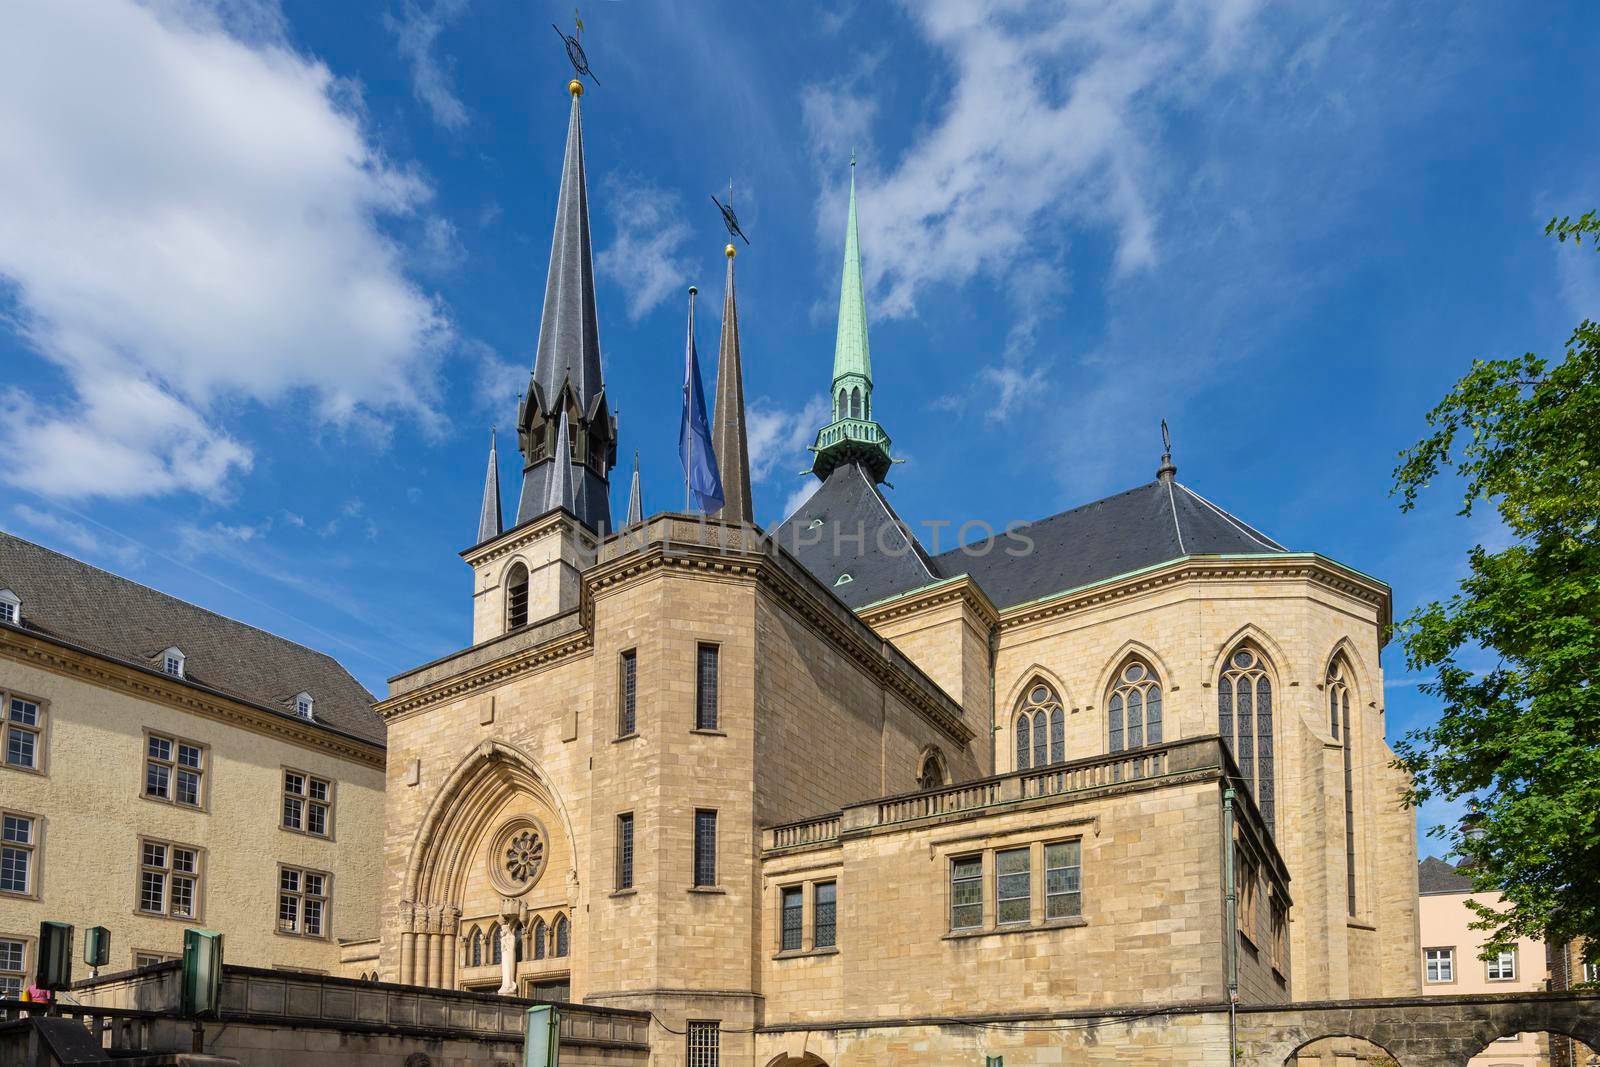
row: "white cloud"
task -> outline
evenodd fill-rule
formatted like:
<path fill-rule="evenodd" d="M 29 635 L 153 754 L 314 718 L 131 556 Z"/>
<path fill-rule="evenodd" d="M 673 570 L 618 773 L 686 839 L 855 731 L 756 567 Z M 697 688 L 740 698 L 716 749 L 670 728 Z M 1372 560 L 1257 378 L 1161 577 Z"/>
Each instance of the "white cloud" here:
<path fill-rule="evenodd" d="M 778 524 L 774 524 L 774 528 L 796 513 L 799 509 L 815 492 L 822 482 L 809 478 L 806 482 L 791 492 L 785 500 L 782 509 L 782 519 Z"/>
<path fill-rule="evenodd" d="M 34 508 L 25 504 L 18 504 L 12 510 L 13 517 L 22 522 L 28 530 L 47 536 L 87 556 L 112 560 L 124 566 L 130 566 L 140 561 L 143 555 L 136 545 L 108 542 L 86 526 Z"/>
<path fill-rule="evenodd" d="M 527 388 L 531 367 L 517 364 L 501 358 L 493 347 L 474 338 L 462 344 L 463 357 L 472 365 L 474 382 L 473 398 L 477 407 L 509 425 Z"/>
<path fill-rule="evenodd" d="M 437 216 L 429 216 L 423 223 L 421 239 L 418 246 L 417 254 L 420 265 L 433 273 L 446 274 L 456 271 L 465 263 L 467 254 L 455 225 L 447 219 Z"/>
<path fill-rule="evenodd" d="M 654 309 L 671 294 L 685 287 L 689 269 L 680 252 L 691 231 L 683 218 L 681 198 L 675 193 L 658 187 L 638 176 L 613 174 L 606 179 L 608 214 L 617 223 L 613 242 L 596 257 L 596 270 L 616 281 L 627 292 L 627 315 L 635 322 Z"/>
<path fill-rule="evenodd" d="M 447 129 L 459 129 L 468 123 L 469 116 L 452 83 L 453 59 L 435 57 L 434 50 L 437 39 L 447 24 L 459 17 L 467 6 L 466 0 L 438 0 L 426 8 L 413 0 L 405 0 L 400 17 L 385 14 L 385 26 L 396 36 L 399 52 L 411 67 L 413 92 L 417 100 L 428 107 L 436 123 Z"/>
<path fill-rule="evenodd" d="M 4 395 L 0 442 L 11 456 L 0 479 L 54 496 L 132 496 L 186 490 L 220 497 L 230 476 L 250 467 L 251 449 L 212 422 L 212 412 L 239 400 L 268 403 L 304 397 L 317 418 L 345 427 L 370 430 L 381 414 L 402 410 L 434 427 L 435 365 L 451 334 L 443 309 L 402 275 L 403 253 L 381 230 L 380 217 L 410 214 L 432 194 L 418 175 L 389 163 L 369 142 L 344 86 L 321 64 L 287 48 L 273 5 L 170 3 L 152 9 L 121 0 L 63 0 L 50 4 L 8 5 L 0 19 L 0 219 L 0 270 L 5 320 L 36 352 L 63 369 L 73 396 L 46 399 L 14 389 Z"/>
<path fill-rule="evenodd" d="M 788 475 L 799 471 L 804 465 L 804 448 L 813 441 L 816 431 L 828 421 L 831 414 L 828 399 L 819 395 L 811 397 L 800 410 L 786 409 L 774 405 L 764 397 L 747 404 L 746 424 L 752 481 L 761 482 L 774 473 Z"/>

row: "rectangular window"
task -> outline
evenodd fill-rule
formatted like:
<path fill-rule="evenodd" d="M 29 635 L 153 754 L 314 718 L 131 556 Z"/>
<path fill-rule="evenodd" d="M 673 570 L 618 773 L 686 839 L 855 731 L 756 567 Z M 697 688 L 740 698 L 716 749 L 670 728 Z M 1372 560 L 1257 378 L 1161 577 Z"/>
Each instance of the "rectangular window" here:
<path fill-rule="evenodd" d="M 7 813 L 0 816 L 0 893 L 31 895 L 33 891 L 32 879 L 34 851 L 36 847 L 35 820 L 31 817 Z"/>
<path fill-rule="evenodd" d="M 781 930 L 780 951 L 799 951 L 802 947 L 803 909 L 803 887 L 785 887 L 781 892 Z"/>
<path fill-rule="evenodd" d="M 697 653 L 696 696 L 696 728 L 703 730 L 716 730 L 718 726 L 718 647 L 714 645 L 700 644 Z"/>
<path fill-rule="evenodd" d="M 628 736 L 636 733 L 637 656 L 635 650 L 629 650 L 622 653 L 619 666 L 619 713 L 618 736 Z"/>
<path fill-rule="evenodd" d="M 997 924 L 1027 923 L 1031 917 L 1031 850 L 1026 847 L 995 852 Z"/>
<path fill-rule="evenodd" d="M 24 984 L 26 955 L 26 942 L 19 937 L 0 937 L 0 999 L 19 999 Z"/>
<path fill-rule="evenodd" d="M 976 855 L 952 859 L 951 864 L 951 929 L 974 929 L 982 926 L 983 863 L 981 856 Z"/>
<path fill-rule="evenodd" d="M 1081 916 L 1081 844 L 1077 840 L 1046 845 L 1045 851 L 1046 885 L 1046 920 Z"/>
<path fill-rule="evenodd" d="M 717 825 L 717 813 L 711 810 L 697 809 L 695 815 L 694 868 L 694 886 L 707 887 L 716 885 L 717 869 L 716 843 Z"/>
<path fill-rule="evenodd" d="M 189 920 L 197 919 L 199 914 L 200 884 L 202 876 L 201 855 L 197 847 L 141 838 L 138 907 L 139 912 Z"/>
<path fill-rule="evenodd" d="M 161 963 L 176 960 L 180 957 L 172 954 L 153 952 L 135 949 L 132 954 L 133 966 L 136 969 L 155 965 Z"/>
<path fill-rule="evenodd" d="M 41 767 L 42 734 L 44 713 L 36 702 L 13 696 L 6 701 L 6 712 L 4 736 L 5 765 L 18 769 L 36 771 Z"/>
<path fill-rule="evenodd" d="M 326 837 L 331 833 L 332 783 L 328 780 L 294 770 L 285 770 L 282 805 L 282 828 Z"/>
<path fill-rule="evenodd" d="M 189 741 L 152 734 L 147 736 L 145 796 L 191 807 L 201 807 L 205 756 L 205 747 Z"/>
<path fill-rule="evenodd" d="M 712 1021 L 690 1021 L 687 1025 L 687 1067 L 720 1067 L 720 1023 Z"/>
<path fill-rule="evenodd" d="M 1502 952 L 1494 959 L 1487 961 L 1487 979 L 1493 981 L 1508 981 L 1516 979 L 1516 951 L 1514 950 Z"/>
<path fill-rule="evenodd" d="M 326 930 L 331 876 L 325 873 L 289 867 L 280 867 L 278 928 L 280 933 L 313 938 L 326 937 Z"/>
<path fill-rule="evenodd" d="M 631 888 L 634 883 L 634 817 L 632 813 L 625 813 L 617 815 L 616 863 L 616 888 L 619 890 Z"/>
<path fill-rule="evenodd" d="M 1425 980 L 1430 983 L 1448 983 L 1454 981 L 1454 948 L 1425 948 Z"/>
<path fill-rule="evenodd" d="M 836 918 L 836 908 L 837 888 L 835 882 L 821 882 L 814 886 L 814 948 L 831 948 L 837 944 Z"/>

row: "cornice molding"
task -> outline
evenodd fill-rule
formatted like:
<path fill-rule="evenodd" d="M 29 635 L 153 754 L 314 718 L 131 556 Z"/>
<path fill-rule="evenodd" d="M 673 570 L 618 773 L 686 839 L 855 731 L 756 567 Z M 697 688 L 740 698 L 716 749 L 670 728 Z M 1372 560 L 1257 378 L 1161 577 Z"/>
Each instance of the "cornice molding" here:
<path fill-rule="evenodd" d="M 892 620 L 927 612 L 958 601 L 981 622 L 991 628 L 1000 625 L 1001 614 L 980 586 L 967 575 L 961 575 L 932 586 L 916 590 L 897 598 L 867 606 L 859 612 L 860 617 L 874 627 Z"/>
<path fill-rule="evenodd" d="M 1012 607 L 1000 613 L 1000 629 L 1008 630 L 1185 582 L 1214 581 L 1237 581 L 1242 579 L 1307 580 L 1377 608 L 1380 628 L 1386 630 L 1390 620 L 1390 601 L 1388 588 L 1322 557 L 1305 554 L 1241 558 L 1184 558 L 1135 575 L 1076 590 L 1071 590 Z"/>
<path fill-rule="evenodd" d="M 36 634 L 0 628 L 0 654 L 40 669 L 258 733 L 329 753 L 382 770 L 387 759 L 382 744 L 303 725 L 297 721 L 247 703 L 218 696 L 110 658 L 63 644 Z"/>
<path fill-rule="evenodd" d="M 453 699 L 525 674 L 542 671 L 567 660 L 591 653 L 593 648 L 593 626 L 592 611 L 582 612 L 583 628 L 450 677 L 440 682 L 377 703 L 373 708 L 386 722 L 399 721 L 442 701 Z"/>
<path fill-rule="evenodd" d="M 588 530 L 566 511 L 558 509 L 528 523 L 511 529 L 495 540 L 467 549 L 460 554 L 464 561 L 474 568 L 508 555 L 548 534 L 551 530 L 564 523 L 571 526 L 582 547 L 590 551 L 597 550 L 599 542 Z"/>

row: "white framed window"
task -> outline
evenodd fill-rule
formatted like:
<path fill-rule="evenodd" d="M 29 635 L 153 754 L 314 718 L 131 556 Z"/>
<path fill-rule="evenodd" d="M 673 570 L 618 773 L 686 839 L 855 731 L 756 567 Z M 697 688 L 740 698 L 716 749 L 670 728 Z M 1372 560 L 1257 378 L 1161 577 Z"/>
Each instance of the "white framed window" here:
<path fill-rule="evenodd" d="M 192 921 L 199 919 L 202 870 L 202 853 L 198 847 L 144 838 L 140 838 L 140 869 L 137 910 L 141 913 Z"/>
<path fill-rule="evenodd" d="M 175 954 L 137 949 L 133 949 L 132 954 L 132 964 L 134 968 L 138 969 L 166 962 L 178 960 L 179 956 Z"/>
<path fill-rule="evenodd" d="M 295 708 L 297 716 L 302 720 L 310 721 L 314 720 L 314 698 L 307 692 L 301 692 L 295 696 Z"/>
<path fill-rule="evenodd" d="M 17 935 L 0 935 L 0 999 L 19 999 L 26 980 L 26 969 L 28 941 Z"/>
<path fill-rule="evenodd" d="M 1587 962 L 1583 964 L 1583 981 L 1586 983 L 1600 983 L 1600 962 Z"/>
<path fill-rule="evenodd" d="M 14 769 L 42 773 L 44 758 L 44 741 L 46 710 L 40 702 L 14 694 L 0 695 L 4 708 L 4 766 Z"/>
<path fill-rule="evenodd" d="M 181 650 L 175 647 L 170 647 L 161 654 L 161 663 L 163 672 L 174 677 L 185 678 L 185 668 L 186 656 Z"/>
<path fill-rule="evenodd" d="M 282 825 L 284 829 L 325 837 L 332 836 L 333 784 L 330 780 L 293 769 L 285 769 L 282 806 Z"/>
<path fill-rule="evenodd" d="M 1447 983 L 1454 982 L 1455 951 L 1454 947 L 1441 947 L 1424 949 L 1425 973 L 1425 981 L 1429 983 Z"/>
<path fill-rule="evenodd" d="M 0 813 L 0 894 L 11 894 L 21 896 L 36 896 L 35 873 L 35 852 L 38 846 L 38 826 L 36 817 L 12 812 Z"/>
<path fill-rule="evenodd" d="M 192 741 L 153 733 L 146 735 L 146 766 L 144 796 L 188 807 L 200 808 L 204 806 L 204 779 L 206 759 L 206 747 Z"/>
<path fill-rule="evenodd" d="M 1517 958 L 1516 949 L 1499 953 L 1495 958 L 1486 961 L 1486 976 L 1489 981 L 1508 981 L 1515 980 L 1517 976 Z"/>
<path fill-rule="evenodd" d="M 285 866 L 280 868 L 278 932 L 282 934 L 312 938 L 326 939 L 331 878 L 327 873 Z"/>
<path fill-rule="evenodd" d="M 688 1067 L 720 1067 L 720 1021 L 688 1021 L 687 1026 L 687 1059 Z"/>
<path fill-rule="evenodd" d="M 16 625 L 21 623 L 21 600 L 11 589 L 0 589 L 0 623 L 5 623 Z"/>

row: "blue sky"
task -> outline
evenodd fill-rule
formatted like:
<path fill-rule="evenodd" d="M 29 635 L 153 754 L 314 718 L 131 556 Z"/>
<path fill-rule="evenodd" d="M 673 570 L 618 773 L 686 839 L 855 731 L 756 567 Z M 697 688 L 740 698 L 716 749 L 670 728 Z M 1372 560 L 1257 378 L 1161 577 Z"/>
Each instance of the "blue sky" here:
<path fill-rule="evenodd" d="M 773 525 L 796 503 L 830 373 L 848 156 L 856 149 L 878 413 L 909 463 L 895 469 L 893 502 L 908 519 L 1033 519 L 1150 479 L 1159 455 L 1158 419 L 1171 421 L 1180 479 L 1295 548 L 1321 551 L 1393 584 L 1397 615 L 1451 590 L 1470 544 L 1500 536 L 1491 521 L 1458 519 L 1447 488 L 1405 517 L 1387 495 L 1396 451 L 1421 435 L 1423 415 L 1475 356 L 1554 351 L 1600 298 L 1595 265 L 1541 236 L 1548 216 L 1595 208 L 1599 23 L 1583 5 L 1056 3 L 944 0 L 902 4 L 673 5 L 597 0 L 585 7 L 586 46 L 601 83 L 583 98 L 605 370 L 626 453 L 642 451 L 647 509 L 672 507 L 681 491 L 675 451 L 684 287 L 697 282 L 713 306 L 701 321 L 701 356 L 713 361 L 725 238 L 708 196 L 732 183 L 752 246 L 737 262 L 758 516 Z M 360 5 L 236 0 L 62 1 L 5 6 L 0 33 L 0 526 L 334 654 L 376 692 L 389 674 L 462 645 L 469 635 L 469 575 L 455 555 L 473 538 L 488 426 L 509 423 L 533 353 L 565 126 L 567 66 L 551 23 L 571 24 L 571 5 L 485 0 L 398 0 Z M 1386 654 L 1391 735 L 1428 720 L 1434 711 L 1392 646 Z M 503 438 L 508 498 L 518 478 Z"/>

